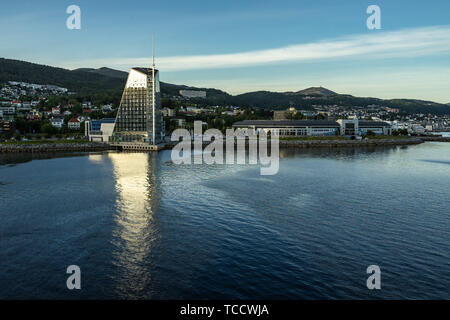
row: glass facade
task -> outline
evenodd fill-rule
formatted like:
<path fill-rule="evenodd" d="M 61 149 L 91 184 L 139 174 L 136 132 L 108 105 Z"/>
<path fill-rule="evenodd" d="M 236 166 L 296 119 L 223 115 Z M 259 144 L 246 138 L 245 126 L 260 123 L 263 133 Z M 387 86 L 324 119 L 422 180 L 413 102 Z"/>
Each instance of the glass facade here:
<path fill-rule="evenodd" d="M 161 110 L 160 97 L 159 71 L 155 69 L 155 91 L 153 95 L 153 73 L 151 68 L 131 68 L 118 111 L 112 141 L 122 143 L 141 143 L 158 144 L 164 142 L 164 128 Z M 155 118 L 153 121 L 153 113 Z"/>

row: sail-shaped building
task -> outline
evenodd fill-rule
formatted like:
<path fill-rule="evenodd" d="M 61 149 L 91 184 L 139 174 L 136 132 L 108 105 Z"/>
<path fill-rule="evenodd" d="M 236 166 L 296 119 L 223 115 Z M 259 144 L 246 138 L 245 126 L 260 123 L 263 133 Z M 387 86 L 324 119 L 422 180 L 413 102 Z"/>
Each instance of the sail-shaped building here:
<path fill-rule="evenodd" d="M 159 75 L 159 71 L 154 68 L 135 67 L 130 70 L 120 103 L 116 118 L 113 135 L 111 141 L 115 143 L 124 144 L 128 143 L 157 145 L 163 143 L 165 134 L 164 125 L 161 109 Z"/>

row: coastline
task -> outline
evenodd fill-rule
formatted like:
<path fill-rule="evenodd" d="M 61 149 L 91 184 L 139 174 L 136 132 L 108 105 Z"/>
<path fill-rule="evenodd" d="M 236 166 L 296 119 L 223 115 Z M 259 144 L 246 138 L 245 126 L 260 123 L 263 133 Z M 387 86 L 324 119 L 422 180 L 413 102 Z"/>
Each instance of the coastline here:
<path fill-rule="evenodd" d="M 353 147 L 384 146 L 409 145 L 413 145 L 420 144 L 424 142 L 421 138 L 406 138 L 404 139 L 384 139 L 362 140 L 280 140 L 279 144 L 280 147 L 299 148 L 311 148 L 324 147 L 328 148 L 339 147 Z"/>
<path fill-rule="evenodd" d="M 417 145 L 426 142 L 450 142 L 450 137 L 428 137 L 417 137 L 389 139 L 354 140 L 279 140 L 279 146 L 289 148 L 332 148 L 347 147 L 356 148 L 360 147 L 387 146 Z M 87 143 L 64 143 L 8 144 L 0 144 L 0 153 L 41 153 L 64 152 L 87 152 L 104 151 L 117 150 L 117 146 L 112 146 L 106 143 L 85 142 Z M 175 143 L 169 143 L 162 149 L 170 149 L 174 147 Z M 209 144 L 209 142 L 203 142 L 204 146 Z"/>

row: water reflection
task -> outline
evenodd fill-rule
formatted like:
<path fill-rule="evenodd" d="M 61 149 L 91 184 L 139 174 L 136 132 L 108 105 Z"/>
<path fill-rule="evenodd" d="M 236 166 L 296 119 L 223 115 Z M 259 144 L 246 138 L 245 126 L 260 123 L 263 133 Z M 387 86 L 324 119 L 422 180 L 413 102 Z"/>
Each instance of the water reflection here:
<path fill-rule="evenodd" d="M 149 294 L 148 290 L 153 277 L 149 271 L 150 265 L 155 262 L 151 257 L 152 251 L 159 237 L 159 229 L 158 222 L 155 216 L 158 208 L 159 198 L 157 186 L 156 171 L 157 160 L 154 154 L 142 153 L 112 153 L 108 155 L 111 160 L 116 183 L 116 189 L 117 193 L 115 222 L 117 226 L 113 229 L 111 242 L 114 247 L 113 254 L 113 264 L 118 267 L 114 277 L 115 289 L 120 297 L 131 299 L 145 298 Z"/>

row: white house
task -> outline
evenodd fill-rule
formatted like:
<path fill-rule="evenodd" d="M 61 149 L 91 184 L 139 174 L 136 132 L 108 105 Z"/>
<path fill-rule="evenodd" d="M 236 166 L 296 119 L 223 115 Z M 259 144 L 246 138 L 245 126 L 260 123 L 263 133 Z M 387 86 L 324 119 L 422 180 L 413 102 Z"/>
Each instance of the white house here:
<path fill-rule="evenodd" d="M 50 122 L 52 126 L 60 129 L 63 127 L 64 123 L 64 119 L 62 118 L 53 118 L 49 120 L 51 121 Z"/>
<path fill-rule="evenodd" d="M 68 121 L 68 128 L 71 130 L 79 130 L 80 128 L 80 122 L 77 118 L 73 118 Z"/>

